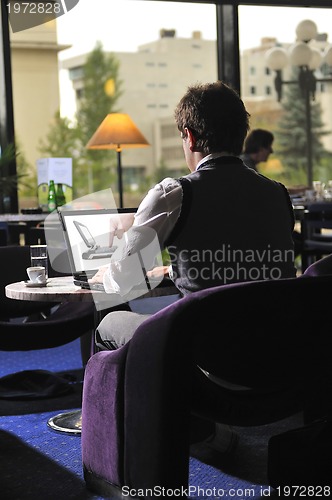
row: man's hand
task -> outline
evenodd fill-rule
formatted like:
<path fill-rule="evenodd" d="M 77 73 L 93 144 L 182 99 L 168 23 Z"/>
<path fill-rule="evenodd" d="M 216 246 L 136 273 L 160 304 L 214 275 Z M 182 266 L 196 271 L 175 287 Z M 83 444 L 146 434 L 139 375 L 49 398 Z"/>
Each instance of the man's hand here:
<path fill-rule="evenodd" d="M 101 267 L 100 267 L 94 276 L 87 281 L 90 283 L 103 283 L 103 277 L 108 268 L 108 266 L 103 266 Z"/>
<path fill-rule="evenodd" d="M 148 278 L 154 278 L 167 277 L 169 276 L 168 269 L 169 271 L 169 266 L 158 266 L 154 268 L 146 273 Z"/>
<path fill-rule="evenodd" d="M 134 213 L 129 213 L 127 214 L 118 214 L 115 216 L 110 218 L 110 223 L 109 230 L 110 234 L 109 239 L 109 246 L 112 247 L 113 245 L 113 241 L 115 236 L 120 239 L 123 237 L 124 232 L 128 231 L 129 228 L 133 225 L 134 219 Z"/>

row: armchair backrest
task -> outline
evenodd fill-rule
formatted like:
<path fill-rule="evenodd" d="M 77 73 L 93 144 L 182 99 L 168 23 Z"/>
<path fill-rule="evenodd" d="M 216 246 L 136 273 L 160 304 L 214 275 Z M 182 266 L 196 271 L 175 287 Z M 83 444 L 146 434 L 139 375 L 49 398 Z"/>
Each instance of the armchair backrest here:
<path fill-rule="evenodd" d="M 330 389 L 331 385 L 329 340 L 330 336 L 330 321 L 329 317 L 332 276 L 324 276 L 241 283 L 212 288 L 189 295 L 155 314 L 139 326 L 130 342 L 116 351 L 103 351 L 92 356 L 86 368 L 83 401 L 82 449 L 86 480 L 95 482 L 94 474 L 112 484 L 129 485 L 135 488 L 150 488 L 157 484 L 167 488 L 187 487 L 189 466 L 190 420 L 192 414 L 201 418 L 226 424 L 243 426 L 262 425 L 277 421 L 303 410 L 305 405 L 317 400 L 331 406 Z M 210 380 L 198 369 L 197 365 L 228 383 L 246 386 L 246 390 L 224 388 Z M 96 437 L 103 446 L 95 448 Z M 112 436 L 106 422 L 112 422 Z"/>
<path fill-rule="evenodd" d="M 240 283 L 212 288 L 190 295 L 156 314 L 141 326 L 135 334 L 128 356 L 136 342 L 142 343 L 145 335 L 151 343 L 150 328 L 159 328 L 173 349 L 180 344 L 196 363 L 209 372 L 232 383 L 260 388 L 269 387 L 274 384 L 281 385 L 288 382 L 290 376 L 298 376 L 298 370 L 306 355 L 310 353 L 311 345 L 316 343 L 319 337 L 321 342 L 327 342 L 327 330 L 322 328 L 322 323 L 317 322 L 317 315 L 322 311 L 328 311 L 330 307 L 332 283 L 332 276 L 297 278 Z M 170 320 L 178 315 L 182 318 L 181 322 L 173 321 L 169 324 Z"/>
<path fill-rule="evenodd" d="M 0 317 L 19 317 L 29 315 L 42 310 L 48 304 L 41 302 L 37 302 L 33 303 L 28 301 L 24 301 L 8 299 L 5 294 L 5 286 L 10 283 L 21 281 L 28 279 L 26 271 L 26 268 L 30 266 L 30 250 L 29 246 L 13 245 L 0 247 Z"/>
<path fill-rule="evenodd" d="M 330 254 L 325 257 L 318 260 L 308 266 L 300 277 L 321 276 L 332 275 L 332 254 Z"/>

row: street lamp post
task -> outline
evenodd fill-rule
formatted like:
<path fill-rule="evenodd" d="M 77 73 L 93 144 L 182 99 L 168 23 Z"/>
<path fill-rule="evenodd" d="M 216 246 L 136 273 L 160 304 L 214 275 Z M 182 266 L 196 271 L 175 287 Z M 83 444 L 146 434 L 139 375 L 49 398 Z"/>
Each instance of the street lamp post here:
<path fill-rule="evenodd" d="M 278 101 L 282 100 L 282 87 L 286 84 L 298 84 L 305 103 L 305 117 L 306 133 L 307 155 L 307 172 L 308 186 L 312 187 L 313 177 L 313 150 L 312 129 L 311 106 L 311 100 L 315 100 L 316 84 L 319 82 L 332 82 L 332 78 L 316 78 L 315 71 L 324 63 L 332 67 L 332 46 L 330 45 L 325 48 L 324 54 L 317 49 L 310 46 L 310 41 L 314 39 L 317 35 L 317 28 L 315 23 L 310 20 L 304 20 L 296 27 L 297 42 L 290 47 L 288 51 L 280 47 L 274 47 L 266 52 L 265 56 L 268 67 L 276 72 L 275 81 L 274 80 Z M 282 75 L 282 71 L 289 63 L 299 68 L 298 80 L 283 80 Z"/>

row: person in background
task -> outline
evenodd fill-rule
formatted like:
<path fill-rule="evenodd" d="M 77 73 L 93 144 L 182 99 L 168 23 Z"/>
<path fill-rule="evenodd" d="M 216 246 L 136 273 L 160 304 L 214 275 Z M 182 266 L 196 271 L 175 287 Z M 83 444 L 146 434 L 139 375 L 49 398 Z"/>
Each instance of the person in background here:
<path fill-rule="evenodd" d="M 272 145 L 274 140 L 274 136 L 270 131 L 262 129 L 253 129 L 248 135 L 245 140 L 243 152 L 240 157 L 247 166 L 252 169 L 258 172 L 257 165 L 258 163 L 267 161 L 269 156 L 273 153 Z"/>
<path fill-rule="evenodd" d="M 258 172 L 257 164 L 261 162 L 267 161 L 269 156 L 274 152 L 272 147 L 274 139 L 274 135 L 270 131 L 263 129 L 254 129 L 248 134 L 244 144 L 244 152 L 240 156 L 244 163 L 250 168 Z M 295 257 L 301 254 L 302 248 L 302 236 L 298 231 L 294 230 L 293 232 L 294 250 L 294 255 Z"/>

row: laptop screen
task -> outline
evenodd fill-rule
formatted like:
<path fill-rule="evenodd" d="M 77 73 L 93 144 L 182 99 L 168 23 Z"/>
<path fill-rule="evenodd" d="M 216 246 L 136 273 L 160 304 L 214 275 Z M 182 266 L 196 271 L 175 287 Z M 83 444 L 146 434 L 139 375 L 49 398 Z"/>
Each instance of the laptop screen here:
<path fill-rule="evenodd" d="M 121 209 L 107 209 L 66 211 L 59 211 L 60 218 L 62 222 L 69 260 L 74 278 L 78 279 L 80 275 L 90 277 L 101 266 L 108 265 L 113 254 L 120 244 L 119 237 L 115 235 L 112 241 L 112 228 L 123 228 L 124 233 L 122 237 L 125 238 L 125 232 L 132 225 L 136 208 L 125 208 Z"/>

